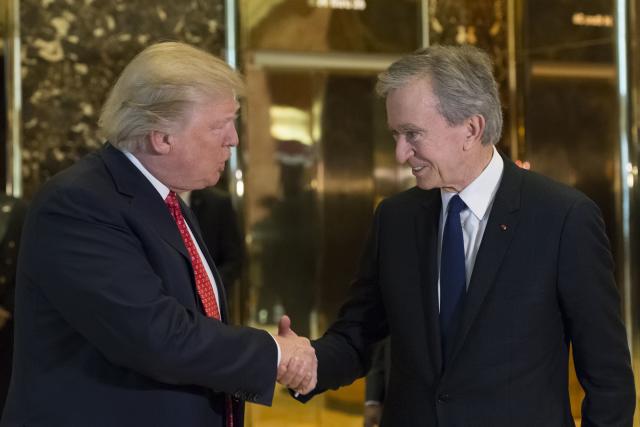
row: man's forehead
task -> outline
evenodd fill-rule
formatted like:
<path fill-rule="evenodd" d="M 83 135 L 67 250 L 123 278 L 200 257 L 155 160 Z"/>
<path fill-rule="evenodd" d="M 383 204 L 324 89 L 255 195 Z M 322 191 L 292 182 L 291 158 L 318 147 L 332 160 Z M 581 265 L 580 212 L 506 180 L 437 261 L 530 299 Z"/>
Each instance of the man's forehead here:
<path fill-rule="evenodd" d="M 235 96 L 228 94 L 220 94 L 215 96 L 209 97 L 204 100 L 200 104 L 208 108 L 213 108 L 221 112 L 228 113 L 226 112 L 234 113 L 238 111 L 241 105 L 237 98 Z"/>

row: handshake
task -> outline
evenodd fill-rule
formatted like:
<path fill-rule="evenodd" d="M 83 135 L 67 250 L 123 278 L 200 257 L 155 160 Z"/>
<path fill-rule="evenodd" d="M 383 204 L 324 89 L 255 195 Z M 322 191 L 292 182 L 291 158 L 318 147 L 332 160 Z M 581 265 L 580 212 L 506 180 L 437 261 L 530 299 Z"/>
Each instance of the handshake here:
<path fill-rule="evenodd" d="M 315 352 L 308 338 L 300 337 L 291 329 L 291 321 L 289 317 L 285 315 L 280 320 L 278 327 L 278 334 L 275 338 L 280 348 L 281 354 L 281 359 L 277 371 L 277 381 L 286 387 L 295 391 L 297 395 L 304 395 L 310 392 L 316 387 L 317 381 L 317 366 L 318 364 Z"/>

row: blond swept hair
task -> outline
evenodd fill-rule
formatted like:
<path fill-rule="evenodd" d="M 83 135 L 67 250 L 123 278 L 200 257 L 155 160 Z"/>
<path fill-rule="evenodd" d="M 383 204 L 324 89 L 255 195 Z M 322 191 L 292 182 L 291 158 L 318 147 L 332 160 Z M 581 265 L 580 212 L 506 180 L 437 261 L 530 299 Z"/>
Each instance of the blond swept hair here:
<path fill-rule="evenodd" d="M 178 129 L 187 117 L 188 112 L 196 103 L 222 96 L 241 96 L 244 91 L 244 84 L 239 74 L 222 60 L 202 50 L 181 42 L 163 42 L 149 46 L 137 55 L 123 70 L 103 106 L 99 120 L 99 126 L 103 136 L 112 144 L 121 149 L 135 152 L 143 148 L 151 131 L 169 132 Z"/>
<path fill-rule="evenodd" d="M 482 139 L 483 144 L 495 144 L 499 141 L 502 131 L 503 121 L 502 110 L 498 92 L 498 87 L 492 72 L 492 62 L 487 53 L 475 47 L 467 45 L 453 46 L 434 45 L 417 51 L 401 58 L 389 66 L 389 68 L 378 76 L 376 88 L 377 94 L 385 98 L 390 91 L 397 89 L 417 79 L 425 79 L 429 81 L 438 100 L 438 111 L 450 125 L 459 125 L 466 119 L 478 114 L 483 116 L 486 124 Z"/>

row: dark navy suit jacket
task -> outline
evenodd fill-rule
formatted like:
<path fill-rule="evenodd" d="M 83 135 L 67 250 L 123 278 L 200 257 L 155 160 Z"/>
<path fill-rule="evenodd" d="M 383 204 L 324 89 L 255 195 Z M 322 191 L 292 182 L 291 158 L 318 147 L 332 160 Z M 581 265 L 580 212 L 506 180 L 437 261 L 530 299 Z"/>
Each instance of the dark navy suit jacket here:
<path fill-rule="evenodd" d="M 48 182 L 33 201 L 25 225 L 17 274 L 15 358 L 11 387 L 1 426 L 190 426 L 223 427 L 225 394 L 233 396 L 237 426 L 242 424 L 242 400 L 271 404 L 276 376 L 277 348 L 270 334 L 256 329 L 234 327 L 205 316 L 196 292 L 190 261 L 176 225 L 158 192 L 131 162 L 118 150 L 107 143 L 99 152 L 90 155 Z M 219 283 L 220 279 L 189 210 L 183 206 L 183 212 Z M 223 286 L 218 286 L 223 320 L 228 318 Z"/>
<path fill-rule="evenodd" d="M 459 325 L 443 362 L 439 329 L 437 248 L 441 198 L 439 189 L 427 191 L 414 188 L 383 201 L 377 210 L 371 235 L 356 279 L 337 320 L 323 338 L 313 343 L 319 360 L 318 391 L 347 384 L 365 373 L 365 363 L 371 344 L 390 333 L 391 343 L 391 365 L 382 422 L 382 426 L 497 427 L 573 427 L 568 394 L 568 347 L 572 344 L 577 374 L 586 393 L 582 411 L 582 426 L 631 427 L 635 404 L 635 391 L 625 330 L 620 316 L 620 302 L 614 279 L 612 259 L 601 216 L 596 205 L 582 193 L 520 168 L 505 158 L 504 171 L 476 259 Z"/>

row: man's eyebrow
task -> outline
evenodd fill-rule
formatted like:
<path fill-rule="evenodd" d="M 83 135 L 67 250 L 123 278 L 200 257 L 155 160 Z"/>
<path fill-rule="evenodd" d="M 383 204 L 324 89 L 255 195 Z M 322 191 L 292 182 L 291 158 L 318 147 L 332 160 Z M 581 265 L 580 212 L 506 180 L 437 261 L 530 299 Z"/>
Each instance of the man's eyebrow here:
<path fill-rule="evenodd" d="M 424 129 L 412 124 L 401 124 L 395 128 L 393 128 L 389 126 L 389 130 L 392 131 L 398 132 L 417 131 L 424 131 Z"/>

